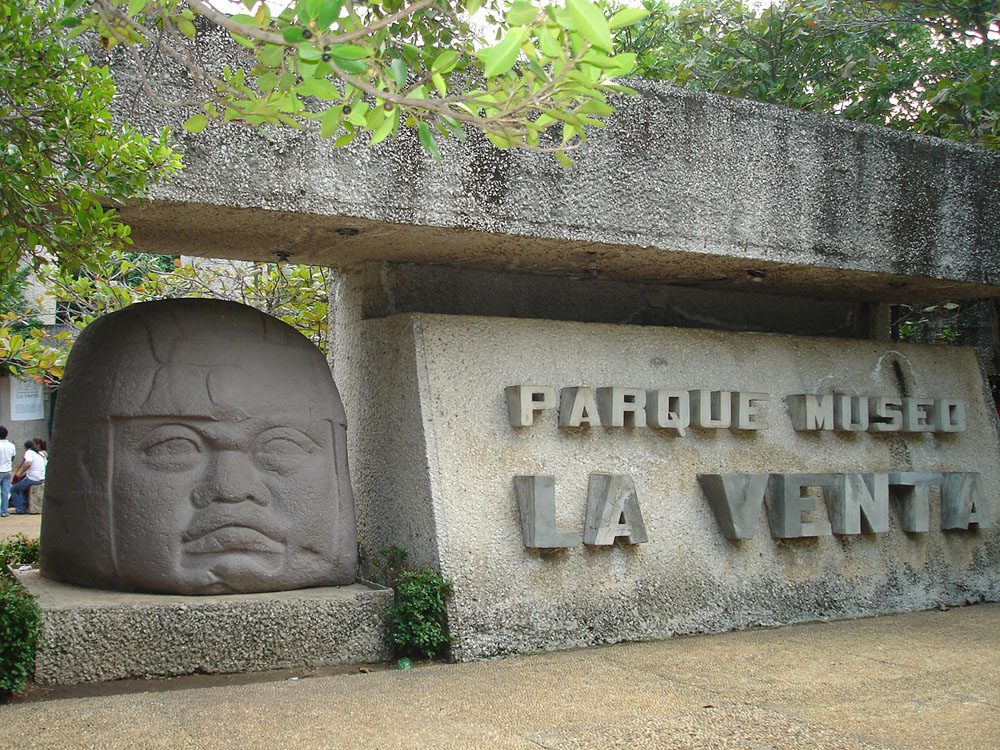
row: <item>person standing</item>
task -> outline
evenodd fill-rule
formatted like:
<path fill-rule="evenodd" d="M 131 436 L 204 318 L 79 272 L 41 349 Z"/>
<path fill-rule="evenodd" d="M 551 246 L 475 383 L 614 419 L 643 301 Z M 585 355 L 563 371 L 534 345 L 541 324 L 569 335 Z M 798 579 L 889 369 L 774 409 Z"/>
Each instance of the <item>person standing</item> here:
<path fill-rule="evenodd" d="M 7 439 L 8 431 L 5 426 L 0 426 L 0 517 L 8 517 L 9 500 L 12 482 L 12 463 L 16 450 L 14 444 Z"/>
<path fill-rule="evenodd" d="M 21 514 L 26 513 L 28 505 L 28 490 L 31 486 L 44 483 L 47 459 L 35 451 L 33 441 L 29 440 L 24 443 L 25 450 L 22 461 L 15 474 L 15 480 L 11 487 L 11 504 L 10 513 Z"/>

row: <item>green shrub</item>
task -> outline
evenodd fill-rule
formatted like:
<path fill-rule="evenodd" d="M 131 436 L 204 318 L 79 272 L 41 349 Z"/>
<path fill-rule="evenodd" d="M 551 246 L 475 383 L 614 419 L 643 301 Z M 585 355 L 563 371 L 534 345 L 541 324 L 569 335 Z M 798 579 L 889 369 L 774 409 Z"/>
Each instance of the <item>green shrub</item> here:
<path fill-rule="evenodd" d="M 436 571 L 428 569 L 423 571 L 403 571 L 396 576 L 395 587 L 396 599 L 390 614 L 393 631 L 393 641 L 400 655 L 431 659 L 453 640 L 445 631 L 446 599 L 453 593 L 453 583 L 444 580 Z"/>
<path fill-rule="evenodd" d="M 31 540 L 19 532 L 0 545 L 0 566 L 5 565 L 13 566 L 34 564 L 38 562 L 38 552 L 39 544 L 38 540 Z"/>
<path fill-rule="evenodd" d="M 0 699 L 5 700 L 22 688 L 34 671 L 35 653 L 41 637 L 41 614 L 34 597 L 20 583 L 0 574 Z"/>

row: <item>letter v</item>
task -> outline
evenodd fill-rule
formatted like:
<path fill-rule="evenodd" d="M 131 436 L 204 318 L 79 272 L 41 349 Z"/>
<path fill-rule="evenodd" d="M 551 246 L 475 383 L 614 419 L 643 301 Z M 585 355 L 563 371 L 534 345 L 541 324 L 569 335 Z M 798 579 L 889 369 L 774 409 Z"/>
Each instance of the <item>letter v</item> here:
<path fill-rule="evenodd" d="M 727 539 L 753 539 L 768 481 L 769 474 L 698 474 L 697 478 L 707 498 L 722 531 Z"/>

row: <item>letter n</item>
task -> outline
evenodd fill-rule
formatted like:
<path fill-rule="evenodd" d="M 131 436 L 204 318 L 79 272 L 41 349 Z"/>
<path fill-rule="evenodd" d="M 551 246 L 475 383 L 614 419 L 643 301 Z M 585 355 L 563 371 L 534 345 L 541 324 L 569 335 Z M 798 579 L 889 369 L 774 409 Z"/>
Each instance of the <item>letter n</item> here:
<path fill-rule="evenodd" d="M 642 517 L 634 484 L 630 477 L 625 475 L 591 474 L 588 489 L 587 512 L 584 536 L 584 544 L 604 546 L 612 545 L 619 536 L 629 544 L 645 543 L 648 538 Z"/>
<path fill-rule="evenodd" d="M 833 534 L 852 535 L 859 534 L 863 531 L 870 534 L 887 533 L 889 525 L 888 515 L 889 501 L 889 473 L 879 473 L 865 474 L 851 473 L 844 475 L 842 482 L 834 486 L 827 500 L 827 507 Z"/>

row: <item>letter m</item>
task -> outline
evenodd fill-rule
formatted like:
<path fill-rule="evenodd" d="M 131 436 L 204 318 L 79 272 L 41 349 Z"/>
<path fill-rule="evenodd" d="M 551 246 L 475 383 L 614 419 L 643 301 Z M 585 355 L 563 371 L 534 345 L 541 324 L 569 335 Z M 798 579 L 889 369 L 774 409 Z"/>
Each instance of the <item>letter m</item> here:
<path fill-rule="evenodd" d="M 820 396 L 812 394 L 789 395 L 786 399 L 794 430 L 799 431 L 834 430 L 834 397 L 831 393 Z"/>

